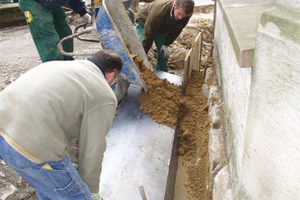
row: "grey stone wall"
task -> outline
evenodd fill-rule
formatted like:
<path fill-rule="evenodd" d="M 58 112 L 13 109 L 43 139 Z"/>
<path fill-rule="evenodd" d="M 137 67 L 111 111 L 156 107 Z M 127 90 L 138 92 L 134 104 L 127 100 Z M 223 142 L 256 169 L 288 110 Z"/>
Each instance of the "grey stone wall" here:
<path fill-rule="evenodd" d="M 300 2 L 296 0 L 289 1 L 285 0 L 269 1 L 218 0 L 216 9 L 214 39 L 214 60 L 216 72 L 222 95 L 224 116 L 224 131 L 225 157 L 228 161 L 228 165 L 224 165 L 214 177 L 214 184 L 213 199 L 299 199 L 300 179 L 300 172 L 296 169 L 300 164 L 300 149 L 299 145 L 300 139 L 300 130 L 298 126 L 300 119 L 300 108 L 298 104 L 300 97 L 298 93 L 300 86 L 300 58 L 300 22 L 299 18 L 300 8 Z M 232 14 L 239 6 L 246 7 L 263 6 L 264 10 L 256 22 L 258 29 L 253 36 L 253 55 L 252 67 L 241 68 L 236 52 L 241 47 L 234 45 L 243 43 L 243 38 L 237 38 L 239 28 L 246 28 L 237 26 L 234 20 L 242 20 L 237 17 L 229 18 L 225 10 L 229 7 Z M 253 21 L 249 22 L 245 19 L 244 23 L 253 23 Z M 242 39 L 237 42 L 233 40 Z"/>

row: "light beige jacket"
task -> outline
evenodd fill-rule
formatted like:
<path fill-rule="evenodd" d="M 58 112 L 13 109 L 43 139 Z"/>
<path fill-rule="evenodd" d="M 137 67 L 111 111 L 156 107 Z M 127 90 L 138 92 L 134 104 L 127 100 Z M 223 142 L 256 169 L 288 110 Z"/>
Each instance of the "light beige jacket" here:
<path fill-rule="evenodd" d="M 111 127 L 117 105 L 117 100 L 112 90 L 101 71 L 91 61 L 53 61 L 44 63 L 37 67 L 32 69 L 23 75 L 10 85 L 0 92 L 0 133 L 11 146 L 26 157 L 31 160 L 38 163 L 45 161 L 58 161 L 63 159 L 68 153 L 66 148 L 69 142 L 75 138 L 79 137 L 79 173 L 92 192 L 98 192 L 102 160 L 106 145 L 105 137 Z"/>

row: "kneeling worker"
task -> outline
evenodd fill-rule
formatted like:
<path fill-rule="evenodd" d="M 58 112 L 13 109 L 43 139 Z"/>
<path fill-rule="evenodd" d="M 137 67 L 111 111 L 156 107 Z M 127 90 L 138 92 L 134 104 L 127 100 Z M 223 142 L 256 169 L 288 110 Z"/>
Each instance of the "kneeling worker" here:
<path fill-rule="evenodd" d="M 187 24 L 189 20 L 193 13 L 194 5 L 194 0 L 158 0 L 146 5 L 140 9 L 137 15 L 136 20 L 138 24 L 136 26 L 136 31 L 143 46 L 146 53 L 147 54 L 152 45 L 153 41 L 155 42 L 157 49 L 157 64 L 156 69 L 164 71 L 168 71 L 168 59 L 170 55 L 170 46 L 180 34 L 182 30 Z"/>
<path fill-rule="evenodd" d="M 100 199 L 99 190 L 99 183 L 103 154 L 106 148 L 105 136 L 110 130 L 117 106 L 117 101 L 114 93 L 110 86 L 117 77 L 122 68 L 122 62 L 120 56 L 111 50 L 101 50 L 88 60 L 70 61 L 49 61 L 30 70 L 0 92 L 0 158 L 34 188 L 39 199 L 86 199 L 90 200 Z M 78 172 L 73 166 L 70 160 L 67 156 L 68 152 L 66 146 L 75 138 L 79 138 Z"/>

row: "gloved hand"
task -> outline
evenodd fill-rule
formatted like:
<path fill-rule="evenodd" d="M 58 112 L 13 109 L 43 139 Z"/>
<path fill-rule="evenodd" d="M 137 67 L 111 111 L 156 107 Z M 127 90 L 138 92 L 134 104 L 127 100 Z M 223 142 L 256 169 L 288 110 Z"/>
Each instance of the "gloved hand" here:
<path fill-rule="evenodd" d="M 78 164 L 72 163 L 72 164 L 77 171 L 78 169 Z"/>
<path fill-rule="evenodd" d="M 159 53 L 164 53 L 164 57 L 162 58 L 168 59 L 170 56 L 170 47 L 168 46 L 163 45 L 161 48 Z"/>
<path fill-rule="evenodd" d="M 103 200 L 103 199 L 99 193 L 100 192 L 96 193 L 92 193 L 92 196 L 93 200 Z"/>
<path fill-rule="evenodd" d="M 88 13 L 87 13 L 83 15 L 82 18 L 85 23 L 91 24 L 92 18 L 91 20 L 91 15 Z"/>

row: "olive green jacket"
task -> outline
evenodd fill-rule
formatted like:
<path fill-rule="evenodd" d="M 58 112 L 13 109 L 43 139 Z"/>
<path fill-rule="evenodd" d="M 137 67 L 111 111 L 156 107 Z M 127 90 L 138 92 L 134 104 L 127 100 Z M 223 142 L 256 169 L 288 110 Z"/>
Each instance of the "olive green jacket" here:
<path fill-rule="evenodd" d="M 186 17 L 181 20 L 172 19 L 173 11 L 174 0 L 157 0 L 153 2 L 144 6 L 138 13 L 136 18 L 138 23 L 144 26 L 143 39 L 142 44 L 147 54 L 151 47 L 156 34 L 167 34 L 164 45 L 168 46 L 174 42 L 174 40 L 178 37 L 182 30 L 187 24 L 190 18 L 191 17 Z"/>

